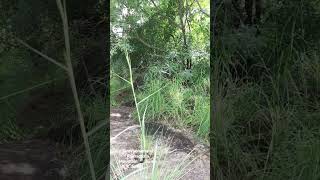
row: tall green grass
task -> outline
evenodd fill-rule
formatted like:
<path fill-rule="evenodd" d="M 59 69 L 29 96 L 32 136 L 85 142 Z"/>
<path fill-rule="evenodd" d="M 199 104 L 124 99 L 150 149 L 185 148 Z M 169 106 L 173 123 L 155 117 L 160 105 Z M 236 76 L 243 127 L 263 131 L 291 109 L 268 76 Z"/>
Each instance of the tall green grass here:
<path fill-rule="evenodd" d="M 143 157 L 145 152 L 152 150 L 154 158 L 151 166 L 145 163 L 142 164 L 142 167 L 133 172 L 126 174 L 120 171 L 119 162 L 118 164 L 116 156 L 115 158 L 115 162 L 112 162 L 111 167 L 111 180 L 117 174 L 121 180 L 133 178 L 138 179 L 144 179 L 148 178 L 156 180 L 159 179 L 178 179 L 182 178 L 185 173 L 185 168 L 193 162 L 193 161 L 188 160 L 190 154 L 182 160 L 181 164 L 179 164 L 173 168 L 168 169 L 160 164 L 164 161 L 167 155 L 163 149 L 158 149 L 158 142 L 153 143 L 154 138 L 147 136 L 146 132 L 145 123 L 146 119 L 152 117 L 155 113 L 160 111 L 162 106 L 169 103 L 164 101 L 160 93 L 167 89 L 169 85 L 161 82 L 153 79 L 158 76 L 148 76 L 152 82 L 148 81 L 148 91 L 143 92 L 149 92 L 149 94 L 144 94 L 144 96 L 137 96 L 136 91 L 134 84 L 132 68 L 128 50 L 126 47 L 122 47 L 124 51 L 128 67 L 128 73 L 129 75 L 128 80 L 118 75 L 117 76 L 122 80 L 130 85 L 132 93 L 135 106 L 137 119 L 139 123 L 140 131 L 140 144 L 141 156 Z M 127 128 L 114 137 L 114 138 L 121 134 L 125 131 L 130 130 Z M 151 105 L 151 111 L 147 108 Z M 140 107 L 144 107 L 143 109 Z"/>
<path fill-rule="evenodd" d="M 161 65 L 151 66 L 146 73 L 145 76 L 143 85 L 137 90 L 137 97 L 141 99 L 154 92 L 165 85 L 167 86 L 165 91 L 159 91 L 149 98 L 148 103 L 148 110 L 147 119 L 150 121 L 168 121 L 171 125 L 179 127 L 188 127 L 194 130 L 198 135 L 204 139 L 207 139 L 209 134 L 210 120 L 209 111 L 210 113 L 209 88 L 210 84 L 209 79 L 209 66 L 204 66 L 202 61 L 200 64 L 195 64 L 191 75 L 186 72 L 175 73 L 168 76 L 165 70 L 167 69 Z M 171 62 L 168 66 L 174 67 L 175 64 Z M 186 83 L 190 80 L 190 84 Z"/>
<path fill-rule="evenodd" d="M 213 142 L 212 147 L 213 173 L 215 179 L 261 179 L 265 180 L 272 179 L 319 179 L 319 146 L 318 139 L 320 134 L 318 130 L 320 126 L 319 115 L 319 102 L 320 104 L 318 78 L 319 72 L 318 45 L 299 43 L 301 36 L 295 30 L 298 26 L 298 19 L 303 17 L 287 19 L 287 24 L 277 32 L 273 29 L 263 29 L 259 38 L 252 37 L 253 42 L 261 45 L 254 48 L 247 48 L 246 43 L 239 34 L 231 34 L 226 30 L 223 35 L 217 37 L 214 50 L 214 60 L 212 74 L 212 103 L 213 113 L 212 136 Z M 237 43 L 226 41 L 225 36 L 239 38 Z"/>
<path fill-rule="evenodd" d="M 142 99 L 148 95 L 153 94 L 147 101 L 140 104 L 144 106 L 148 103 L 148 112 L 145 118 L 149 121 L 161 121 L 168 122 L 172 125 L 181 128 L 188 128 L 194 131 L 197 135 L 203 139 L 208 140 L 210 123 L 209 118 L 210 108 L 209 93 L 210 89 L 209 68 L 209 61 L 206 56 L 199 59 L 193 58 L 194 65 L 191 71 L 185 70 L 181 61 L 173 60 L 171 56 L 161 58 L 161 63 L 157 62 L 153 63 L 149 63 L 147 69 L 132 69 L 137 74 L 135 81 L 143 81 L 136 86 L 136 95 L 138 99 Z M 122 67 L 124 62 L 120 59 L 117 59 L 119 55 L 114 60 L 112 69 L 116 72 L 111 81 L 111 89 L 115 89 L 112 92 L 111 97 L 113 105 L 118 105 L 126 99 L 133 99 L 131 98 L 118 98 L 121 93 L 129 95 L 126 81 L 121 80 L 118 76 L 127 77 L 128 73 L 124 72 Z M 164 86 L 166 84 L 166 90 L 153 93 Z M 136 112 L 134 116 L 138 116 Z"/>
<path fill-rule="evenodd" d="M 66 1 L 61 2 L 61 0 L 56 0 L 57 6 L 62 20 L 65 44 L 65 53 L 64 51 L 65 64 L 61 63 L 58 61 L 49 57 L 48 56 L 33 48 L 23 41 L 18 38 L 15 39 L 27 48 L 45 59 L 54 64 L 64 71 L 68 76 L 69 81 L 71 86 L 77 114 L 83 139 L 85 150 L 85 152 L 89 166 L 90 173 L 91 179 L 95 180 L 97 175 L 95 170 L 94 165 L 101 164 L 102 159 L 100 157 L 106 149 L 102 147 L 106 144 L 98 144 L 99 148 L 94 148 L 96 154 L 98 158 L 93 159 L 91 152 L 90 142 L 89 139 L 89 135 L 93 136 L 92 130 L 97 131 L 93 127 L 88 133 L 86 130 L 83 112 L 80 104 L 80 100 L 78 94 L 76 86 L 71 57 L 69 34 L 68 21 L 66 7 Z M 100 135 L 99 137 L 104 139 L 104 140 L 100 139 L 101 142 L 105 142 L 105 137 Z M 102 116 L 106 115 L 104 114 L 101 116 L 101 121 L 106 121 L 104 116 L 102 119 Z M 107 168 L 102 168 L 103 172 Z M 106 108 L 103 105 L 102 108 Z M 96 108 L 96 106 L 92 106 Z M 102 172 L 97 172 L 100 173 Z M 87 179 L 89 178 L 84 178 Z"/>

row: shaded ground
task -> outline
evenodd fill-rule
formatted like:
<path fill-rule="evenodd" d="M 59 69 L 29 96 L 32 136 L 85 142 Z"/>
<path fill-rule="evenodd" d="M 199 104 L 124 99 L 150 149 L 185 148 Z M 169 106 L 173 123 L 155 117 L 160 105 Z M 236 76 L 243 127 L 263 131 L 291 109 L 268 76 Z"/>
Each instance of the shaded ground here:
<path fill-rule="evenodd" d="M 151 163 L 153 158 L 153 153 L 148 153 L 142 158 L 138 156 L 141 155 L 138 151 L 140 148 L 140 141 L 139 139 L 140 129 L 131 117 L 132 108 L 127 107 L 111 108 L 110 130 L 111 128 L 111 163 L 114 167 L 112 168 L 111 175 L 116 179 L 129 173 L 141 168 L 142 163 Z M 191 135 L 186 132 L 180 132 L 167 126 L 156 123 L 150 123 L 145 125 L 149 134 L 153 134 L 153 138 L 158 141 L 162 145 L 166 145 L 171 152 L 166 154 L 165 161 L 161 162 L 164 167 L 169 167 L 173 169 L 186 158 L 190 152 L 189 161 L 198 157 L 198 158 L 191 163 L 185 170 L 185 174 L 181 179 L 192 180 L 203 180 L 210 179 L 210 161 L 209 148 L 193 139 Z M 129 179 L 141 179 L 141 176 L 133 176 Z M 130 130 L 123 131 L 128 128 Z"/>
<path fill-rule="evenodd" d="M 40 91 L 32 91 L 28 100 L 17 109 L 17 114 L 16 123 L 19 129 L 24 131 L 23 137 L 19 138 L 22 140 L 0 144 L 0 180 L 18 180 L 22 179 L 31 180 L 42 180 L 46 179 L 51 180 L 57 180 L 68 179 L 70 174 L 71 152 L 75 150 L 70 148 L 71 142 L 74 146 L 78 145 L 81 139 L 80 131 L 77 125 L 76 117 L 73 111 L 73 102 L 72 95 L 68 89 L 64 89 L 59 91 L 52 89 L 44 92 Z"/>
<path fill-rule="evenodd" d="M 30 140 L 26 141 L 4 144 L 0 144 L 0 179 L 3 180 L 60 180 L 66 178 L 66 169 L 63 161 L 59 159 L 58 151 L 59 153 L 58 147 L 48 141 L 38 140 Z"/>
<path fill-rule="evenodd" d="M 16 121 L 18 126 L 23 129 L 30 138 L 45 139 L 49 139 L 57 142 L 66 143 L 71 140 L 79 142 L 81 140 L 80 131 L 74 110 L 74 104 L 71 91 L 68 86 L 67 86 L 59 90 L 54 88 L 44 91 L 35 91 L 30 93 L 30 96 L 26 102 L 18 109 L 17 113 L 17 117 Z"/>

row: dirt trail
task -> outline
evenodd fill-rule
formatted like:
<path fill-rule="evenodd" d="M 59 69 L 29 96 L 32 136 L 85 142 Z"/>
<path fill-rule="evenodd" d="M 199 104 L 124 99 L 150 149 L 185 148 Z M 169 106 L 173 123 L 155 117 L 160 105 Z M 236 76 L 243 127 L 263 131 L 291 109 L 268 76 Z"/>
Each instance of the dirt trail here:
<path fill-rule="evenodd" d="M 152 163 L 153 157 L 153 153 L 149 153 L 143 159 L 139 158 L 139 154 L 137 152 L 140 148 L 140 141 L 139 139 L 140 129 L 131 117 L 132 108 L 126 107 L 121 107 L 119 108 L 112 108 L 111 111 L 110 127 L 111 131 L 110 133 L 111 139 L 110 141 L 111 145 L 111 164 L 116 164 L 116 171 L 111 170 L 111 174 L 115 179 L 121 177 L 142 167 L 142 163 Z M 183 158 L 190 157 L 189 160 L 194 160 L 184 171 L 182 179 L 189 180 L 205 180 L 210 179 L 210 160 L 209 149 L 184 132 L 179 131 L 156 123 L 151 124 L 146 124 L 146 127 L 151 131 L 148 133 L 155 133 L 155 131 L 159 132 L 159 128 L 163 132 L 161 136 L 154 136 L 155 139 L 160 141 L 163 146 L 165 143 L 167 149 L 172 152 L 166 155 L 165 161 L 161 162 L 163 167 L 168 167 L 173 169 L 182 162 Z M 141 176 L 134 176 L 129 179 L 141 179 Z M 122 132 L 128 128 L 130 129 L 124 132 Z M 189 152 L 191 156 L 188 156 Z M 199 157 L 196 160 L 195 157 Z M 142 179 L 148 179 L 147 177 Z"/>
<path fill-rule="evenodd" d="M 67 150 L 67 143 L 66 146 L 62 140 L 67 139 L 66 135 L 71 138 L 67 130 L 71 128 L 75 121 L 75 113 L 68 111 L 67 106 L 71 101 L 69 97 L 71 97 L 69 91 L 57 91 L 54 89 L 44 92 L 38 90 L 30 92 L 30 98 L 17 108 L 17 116 L 16 121 L 18 128 L 24 132 L 23 137 L 19 140 L 4 143 L 0 143 L 0 180 L 42 180 L 46 179 L 51 180 L 61 180 L 69 178 L 68 165 L 69 156 Z M 78 137 L 79 131 L 71 137 Z M 69 141 L 65 140 L 65 144 Z"/>
<path fill-rule="evenodd" d="M 28 140 L 21 142 L 10 143 L 4 144 L 0 144 L 0 180 L 45 180 L 43 179 L 51 180 L 63 180 L 66 176 L 66 168 L 63 161 L 58 158 L 59 155 L 55 154 L 58 152 L 57 147 L 53 144 L 47 141 L 39 140 Z"/>

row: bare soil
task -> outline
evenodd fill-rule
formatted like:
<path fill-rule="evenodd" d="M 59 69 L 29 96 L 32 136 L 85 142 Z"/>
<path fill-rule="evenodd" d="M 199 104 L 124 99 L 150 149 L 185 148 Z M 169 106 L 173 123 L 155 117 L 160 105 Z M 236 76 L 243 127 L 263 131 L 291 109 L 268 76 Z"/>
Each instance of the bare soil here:
<path fill-rule="evenodd" d="M 74 132 L 70 133 L 70 129 L 77 123 L 75 113 L 67 109 L 68 105 L 72 105 L 72 99 L 67 97 L 72 97 L 68 91 L 59 91 L 51 90 L 45 93 L 36 91 L 31 93 L 29 100 L 19 107 L 17 111 L 17 117 L 16 122 L 19 128 L 25 131 L 25 136 L 20 138 L 23 140 L 0 144 L 0 180 L 52 180 L 77 179 L 77 177 L 70 177 L 70 163 L 73 156 L 71 153 L 76 149 L 71 149 L 69 146 L 71 137 L 74 144 L 80 142 L 80 130 L 75 128 Z"/>
<path fill-rule="evenodd" d="M 210 179 L 210 159 L 209 148 L 205 145 L 194 139 L 191 132 L 177 130 L 166 125 L 158 123 L 146 123 L 147 134 L 152 134 L 153 140 L 160 142 L 162 146 L 165 145 L 167 149 L 170 149 L 170 153 L 166 154 L 165 160 L 161 163 L 163 167 L 168 167 L 173 169 L 187 157 L 189 157 L 187 162 L 192 162 L 184 171 L 182 179 L 191 180 L 205 180 Z M 122 177 L 142 167 L 142 163 L 152 163 L 153 157 L 153 153 L 147 153 L 142 158 L 138 156 L 142 153 L 137 153 L 140 149 L 140 138 L 139 140 L 140 130 L 137 126 L 139 124 L 132 119 L 132 115 L 133 109 L 128 107 L 111 108 L 110 130 L 111 129 L 110 135 L 111 139 L 110 141 L 111 145 L 111 164 L 117 164 L 115 171 L 111 171 L 111 175 L 115 179 Z M 149 179 L 148 177 L 133 176 L 129 179 Z M 130 130 L 123 131 L 127 129 Z"/>
<path fill-rule="evenodd" d="M 24 140 L 26 141 L 4 144 L 0 144 L 0 179 L 3 180 L 61 180 L 66 177 L 66 169 L 63 162 L 56 153 L 59 152 L 58 148 L 53 144 L 47 141 L 39 140 Z"/>

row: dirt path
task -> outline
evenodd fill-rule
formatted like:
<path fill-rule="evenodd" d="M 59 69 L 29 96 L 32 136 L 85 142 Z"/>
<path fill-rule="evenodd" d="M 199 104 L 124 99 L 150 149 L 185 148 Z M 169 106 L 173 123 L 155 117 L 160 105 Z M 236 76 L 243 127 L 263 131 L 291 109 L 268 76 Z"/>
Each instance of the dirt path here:
<path fill-rule="evenodd" d="M 164 161 L 161 161 L 161 167 L 166 167 L 172 170 L 183 161 L 186 157 L 190 157 L 183 164 L 191 163 L 183 172 L 184 176 L 181 179 L 190 180 L 205 180 L 210 179 L 210 160 L 209 149 L 205 147 L 184 132 L 181 132 L 156 123 L 146 124 L 146 127 L 150 130 L 150 134 L 157 132 L 161 129 L 161 135 L 152 136 L 160 142 L 162 149 L 164 144 L 166 146 L 160 151 L 168 150 Z M 136 171 L 143 166 L 143 163 L 152 163 L 153 159 L 153 153 L 148 153 L 143 159 L 139 158 L 140 141 L 139 139 L 140 129 L 131 117 L 132 108 L 124 107 L 110 109 L 111 117 L 110 121 L 111 137 L 110 144 L 111 142 L 111 163 L 115 166 L 110 169 L 114 179 L 127 175 L 128 173 Z M 149 179 L 139 175 L 130 177 L 129 179 Z M 159 175 L 161 180 L 166 174 L 163 172 Z M 125 131 L 124 130 L 129 128 L 129 130 Z"/>
<path fill-rule="evenodd" d="M 28 179 L 32 180 L 43 179 L 61 180 L 68 176 L 68 171 L 65 164 L 57 154 L 60 148 L 53 142 L 42 140 L 27 140 L 19 142 L 0 144 L 0 180 L 17 180 Z M 163 132 L 159 135 L 154 135 L 154 138 L 160 142 L 161 147 L 165 145 L 160 152 L 170 152 L 165 155 L 165 160 L 161 161 L 161 167 L 171 170 L 181 163 L 184 158 L 189 157 L 183 165 L 185 165 L 191 160 L 198 156 L 183 172 L 184 176 L 180 179 L 191 180 L 207 180 L 210 176 L 209 150 L 193 139 L 186 133 L 178 131 L 156 123 L 145 124 L 150 134 L 158 134 L 154 132 Z M 143 158 L 139 158 L 140 141 L 139 139 L 140 129 L 131 117 L 132 108 L 122 107 L 121 108 L 111 109 L 110 131 L 111 139 L 111 164 L 117 164 L 116 168 L 111 168 L 111 174 L 115 177 L 120 177 L 139 169 L 144 165 L 152 162 L 154 155 L 154 151 L 146 154 Z M 142 178 L 140 174 L 127 179 L 134 180 L 141 180 L 149 178 Z M 126 128 L 132 128 L 124 132 Z M 160 177 L 164 171 L 160 173 Z M 173 180 L 176 178 L 168 178 Z M 117 171 L 112 171 L 114 169 Z"/>
<path fill-rule="evenodd" d="M 58 152 L 57 147 L 53 144 L 47 141 L 39 140 L 26 140 L 26 141 L 11 143 L 4 144 L 0 144 L 0 179 L 3 180 L 61 180 L 66 177 L 66 169 L 62 160 L 59 159 L 56 153 Z"/>

